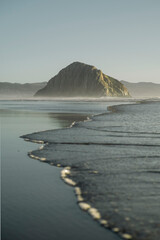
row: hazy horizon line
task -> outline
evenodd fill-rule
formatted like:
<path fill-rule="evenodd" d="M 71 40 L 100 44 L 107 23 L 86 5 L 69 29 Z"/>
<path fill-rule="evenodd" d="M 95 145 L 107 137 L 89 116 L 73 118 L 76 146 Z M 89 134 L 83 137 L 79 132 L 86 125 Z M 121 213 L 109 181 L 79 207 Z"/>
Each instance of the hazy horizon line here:
<path fill-rule="evenodd" d="M 44 81 L 30 81 L 22 83 L 17 81 L 18 82 L 13 81 L 15 82 L 9 81 L 1 81 L 0 79 L 0 83 L 6 83 L 19 84 L 24 85 L 25 84 L 29 84 L 44 83 L 48 83 L 49 80 L 53 78 L 53 77 L 48 80 Z M 160 82 L 150 81 L 140 81 L 134 82 L 127 80 L 120 80 L 116 79 L 121 82 L 122 81 L 127 82 L 133 84 L 131 83 L 135 84 L 142 83 L 147 83 L 160 84 Z"/>

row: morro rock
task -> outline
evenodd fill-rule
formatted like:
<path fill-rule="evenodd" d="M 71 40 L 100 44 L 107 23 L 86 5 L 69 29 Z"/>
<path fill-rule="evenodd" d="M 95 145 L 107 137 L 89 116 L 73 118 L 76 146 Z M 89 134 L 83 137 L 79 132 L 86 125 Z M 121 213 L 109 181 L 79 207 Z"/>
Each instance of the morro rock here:
<path fill-rule="evenodd" d="M 65 68 L 60 71 L 57 75 L 50 79 L 46 86 L 38 91 L 35 95 L 37 97 L 101 97 L 105 96 L 120 97 L 131 97 L 126 87 L 122 83 L 115 79 L 106 75 L 100 70 L 93 66 L 78 62 L 74 62 Z"/>

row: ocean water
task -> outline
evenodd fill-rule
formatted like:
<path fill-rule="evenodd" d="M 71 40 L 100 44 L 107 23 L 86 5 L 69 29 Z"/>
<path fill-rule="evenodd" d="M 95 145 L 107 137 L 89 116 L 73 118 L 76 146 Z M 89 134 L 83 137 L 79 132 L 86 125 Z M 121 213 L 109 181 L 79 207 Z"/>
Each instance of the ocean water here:
<path fill-rule="evenodd" d="M 71 102 L 67 103 L 63 102 L 39 101 L 0 101 L 1 141 L 2 195 L 2 232 L 1 236 L 2 240 L 30 240 L 35 239 L 44 240 L 60 240 L 65 238 L 70 239 L 114 239 L 119 239 L 116 235 L 99 226 L 96 222 L 92 221 L 91 217 L 87 214 L 81 211 L 77 205 L 73 189 L 64 183 L 60 178 L 60 174 L 61 168 L 54 167 L 48 164 L 45 164 L 30 158 L 27 155 L 28 152 L 39 147 L 36 143 L 26 142 L 19 136 L 34 132 L 67 127 L 74 121 L 83 120 L 89 115 L 106 111 L 107 107 L 106 103 L 85 103 L 87 102 L 77 103 Z M 109 103 L 108 105 L 112 105 L 115 103 Z M 77 114 L 79 112 L 82 114 Z"/>
<path fill-rule="evenodd" d="M 119 235 L 132 237 L 133 239 L 146 240 L 159 240 L 160 232 L 160 163 L 160 101 L 143 101 L 136 104 L 114 106 L 109 107 L 110 113 L 106 112 L 93 116 L 91 121 L 87 121 L 78 123 L 69 128 L 26 135 L 24 137 L 33 140 L 42 140 L 49 143 L 41 150 L 32 151 L 32 154 L 39 157 L 45 157 L 50 164 L 60 164 L 71 167 L 71 173 L 69 177 L 81 188 L 83 200 L 99 211 L 101 218 L 107 220 L 109 228 L 117 231 Z"/>

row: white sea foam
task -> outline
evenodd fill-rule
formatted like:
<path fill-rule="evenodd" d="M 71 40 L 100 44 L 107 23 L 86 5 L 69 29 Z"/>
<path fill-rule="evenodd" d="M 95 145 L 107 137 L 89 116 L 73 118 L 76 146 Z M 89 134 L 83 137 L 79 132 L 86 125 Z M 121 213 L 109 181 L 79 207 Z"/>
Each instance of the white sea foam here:
<path fill-rule="evenodd" d="M 75 187 L 75 191 L 76 195 L 81 195 L 81 189 L 79 187 Z"/>
<path fill-rule="evenodd" d="M 72 179 L 66 178 L 62 179 L 68 184 L 72 186 L 75 186 L 76 185 L 76 181 L 75 183 Z"/>
<path fill-rule="evenodd" d="M 123 238 L 128 240 L 132 239 L 132 236 L 130 234 L 126 233 L 122 234 L 122 236 Z"/>
<path fill-rule="evenodd" d="M 82 210 L 86 211 L 92 207 L 88 204 L 83 202 L 80 202 L 79 205 Z"/>
<path fill-rule="evenodd" d="M 99 212 L 96 208 L 90 208 L 88 211 L 91 216 L 96 220 L 100 219 L 101 217 L 100 213 Z"/>

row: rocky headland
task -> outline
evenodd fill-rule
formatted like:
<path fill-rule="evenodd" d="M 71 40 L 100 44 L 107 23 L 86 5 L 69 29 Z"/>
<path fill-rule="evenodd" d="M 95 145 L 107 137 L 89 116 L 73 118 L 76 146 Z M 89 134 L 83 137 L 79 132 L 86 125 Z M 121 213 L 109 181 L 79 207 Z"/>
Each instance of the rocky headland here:
<path fill-rule="evenodd" d="M 37 97 L 102 97 L 106 96 L 113 97 L 131 97 L 126 87 L 122 83 L 115 79 L 105 74 L 100 70 L 93 66 L 78 62 L 74 62 L 65 68 L 61 70 L 58 74 L 49 80 L 46 86 L 38 91 L 35 95 Z"/>

